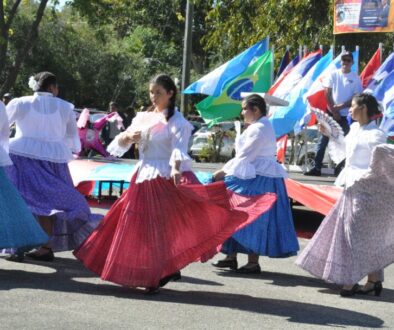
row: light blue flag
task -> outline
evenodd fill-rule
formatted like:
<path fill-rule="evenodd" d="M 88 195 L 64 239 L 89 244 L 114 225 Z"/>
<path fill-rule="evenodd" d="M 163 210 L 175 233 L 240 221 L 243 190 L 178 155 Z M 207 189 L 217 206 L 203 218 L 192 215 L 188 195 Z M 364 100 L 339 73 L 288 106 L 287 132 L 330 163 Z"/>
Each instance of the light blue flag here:
<path fill-rule="evenodd" d="M 365 89 L 364 92 L 369 93 L 374 93 L 374 91 L 380 84 L 388 74 L 394 70 L 394 53 L 393 51 L 386 59 L 383 63 L 374 74 L 371 80 L 368 85 Z"/>
<path fill-rule="evenodd" d="M 271 116 L 269 119 L 274 129 L 277 138 L 292 131 L 297 122 L 303 117 L 306 112 L 307 105 L 307 101 L 304 96 L 311 87 L 314 81 L 320 76 L 333 60 L 332 52 L 330 51 L 323 57 L 311 68 L 297 85 L 293 89 L 288 99 L 289 105 L 285 107 L 278 107 L 276 111 Z"/>
<path fill-rule="evenodd" d="M 383 107 L 383 119 L 380 128 L 384 130 L 389 136 L 394 136 L 394 71 L 391 71 L 379 84 L 374 91 L 373 94 Z"/>
<path fill-rule="evenodd" d="M 222 92 L 225 85 L 230 81 L 245 71 L 251 62 L 253 60 L 265 53 L 269 47 L 269 39 L 268 37 L 257 43 L 243 52 L 198 80 L 187 87 L 183 92 L 185 94 L 191 94 L 198 93 L 215 96 L 219 96 Z"/>

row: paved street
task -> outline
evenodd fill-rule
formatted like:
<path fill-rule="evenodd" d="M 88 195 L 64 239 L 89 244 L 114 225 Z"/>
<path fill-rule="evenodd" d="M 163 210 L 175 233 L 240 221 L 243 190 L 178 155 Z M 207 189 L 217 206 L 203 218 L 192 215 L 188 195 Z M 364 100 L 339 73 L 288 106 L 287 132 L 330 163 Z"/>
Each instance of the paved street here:
<path fill-rule="evenodd" d="M 228 271 L 220 271 L 209 264 L 194 263 L 182 271 L 182 280 L 168 284 L 158 295 L 148 296 L 136 290 L 121 287 L 114 284 L 102 281 L 83 267 L 69 252 L 57 254 L 56 262 L 50 263 L 30 261 L 21 264 L 8 262 L 0 258 L 0 295 L 2 303 L 0 309 L 0 329 L 243 329 L 314 329 L 323 327 L 358 328 L 376 328 L 381 327 L 394 328 L 394 265 L 387 269 L 383 292 L 380 298 L 371 297 L 339 298 L 337 287 L 314 278 L 294 265 L 295 258 L 283 259 L 274 259 L 262 258 L 260 263 L 264 272 L 260 275 L 240 276 Z M 314 219 L 309 212 L 301 210 L 295 215 L 298 220 L 303 217 Z M 308 240 L 300 239 L 303 247 Z M 244 256 L 240 261 L 245 262 Z"/>
<path fill-rule="evenodd" d="M 261 258 L 260 263 L 263 270 L 262 275 L 238 275 L 232 272 L 215 269 L 209 264 L 194 263 L 182 271 L 182 281 L 170 283 L 156 295 L 148 296 L 137 290 L 125 288 L 101 280 L 84 268 L 69 252 L 57 253 L 55 262 L 47 263 L 28 260 L 21 264 L 8 262 L 0 257 L 0 329 L 244 329 L 313 329 L 325 327 L 352 328 L 394 328 L 394 265 L 387 269 L 382 296 L 378 298 L 372 297 L 340 298 L 337 287 L 314 278 L 294 265 L 295 257 L 286 259 L 275 259 Z M 317 227 L 323 217 L 302 207 L 296 207 L 294 215 L 297 229 L 307 233 Z M 220 164 L 194 164 L 194 170 L 214 171 Z M 298 180 L 314 180 L 293 172 L 292 177 Z M 319 179 L 322 184 L 329 184 L 334 178 L 324 177 Z M 106 213 L 106 207 L 104 202 L 102 208 L 93 208 L 93 212 Z M 239 264 L 246 262 L 245 256 L 241 256 Z M 303 248 L 307 239 L 299 239 Z"/>

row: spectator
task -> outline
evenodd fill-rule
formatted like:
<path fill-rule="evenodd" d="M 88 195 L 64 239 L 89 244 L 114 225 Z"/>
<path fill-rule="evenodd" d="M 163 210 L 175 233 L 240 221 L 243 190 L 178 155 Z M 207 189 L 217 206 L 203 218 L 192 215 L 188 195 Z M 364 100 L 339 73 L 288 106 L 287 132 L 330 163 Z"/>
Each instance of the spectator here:
<path fill-rule="evenodd" d="M 2 100 L 4 104 L 5 105 L 6 105 L 11 101 L 12 97 L 10 93 L 5 93 L 3 96 Z"/>
<path fill-rule="evenodd" d="M 360 93 L 362 90 L 361 80 L 356 73 L 350 71 L 353 64 L 353 56 L 351 52 L 344 52 L 341 57 L 341 68 L 333 72 L 327 78 L 323 83 L 327 100 L 329 112 L 342 128 L 345 135 L 349 132 L 349 124 L 347 120 L 347 117 L 352 98 L 356 93 Z M 304 173 L 304 175 L 311 176 L 321 176 L 321 170 L 324 156 L 329 140 L 328 136 L 321 135 L 317 146 L 317 150 L 314 167 L 309 171 Z M 344 165 L 342 163 L 337 165 L 335 172 L 338 174 Z"/>

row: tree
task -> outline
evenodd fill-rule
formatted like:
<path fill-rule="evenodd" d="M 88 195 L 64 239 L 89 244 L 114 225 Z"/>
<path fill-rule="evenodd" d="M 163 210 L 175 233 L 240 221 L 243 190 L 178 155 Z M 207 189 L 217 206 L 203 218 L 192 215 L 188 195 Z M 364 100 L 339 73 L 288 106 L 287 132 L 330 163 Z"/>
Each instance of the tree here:
<path fill-rule="evenodd" d="M 1 32 L 0 47 L 0 76 L 3 82 L 0 88 L 0 94 L 2 95 L 13 86 L 23 63 L 37 38 L 38 34 L 38 28 L 42 19 L 48 0 L 41 0 L 38 5 L 34 18 L 31 24 L 22 46 L 18 48 L 14 56 L 10 58 L 8 56 L 8 48 L 12 25 L 22 0 L 15 0 L 12 5 L 4 1 L 0 1 L 0 28 Z"/>

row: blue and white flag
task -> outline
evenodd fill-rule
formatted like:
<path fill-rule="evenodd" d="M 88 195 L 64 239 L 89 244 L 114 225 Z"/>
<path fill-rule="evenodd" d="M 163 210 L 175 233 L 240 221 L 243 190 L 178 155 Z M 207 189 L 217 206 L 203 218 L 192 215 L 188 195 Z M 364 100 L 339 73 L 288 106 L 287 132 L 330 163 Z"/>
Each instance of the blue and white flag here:
<path fill-rule="evenodd" d="M 222 92 L 225 85 L 246 70 L 251 62 L 266 52 L 269 47 L 269 39 L 268 37 L 257 43 L 243 52 L 198 80 L 187 87 L 183 92 L 185 94 L 191 94 L 198 93 L 215 96 L 219 96 Z"/>
<path fill-rule="evenodd" d="M 365 88 L 364 92 L 369 93 L 374 93 L 374 91 L 379 85 L 388 75 L 388 74 L 394 70 L 394 53 L 393 51 L 386 59 L 383 63 L 377 70 L 373 76 L 367 87 Z"/>
<path fill-rule="evenodd" d="M 329 52 L 316 63 L 305 75 L 301 80 L 292 90 L 289 97 L 289 105 L 286 107 L 279 107 L 274 111 L 269 119 L 274 129 L 277 138 L 292 131 L 299 120 L 303 117 L 306 112 L 307 104 L 306 98 L 304 96 L 314 82 L 330 64 L 332 61 L 332 53 Z"/>
<path fill-rule="evenodd" d="M 383 108 L 383 119 L 380 128 L 384 130 L 389 136 L 394 136 L 394 71 L 391 71 L 379 84 L 374 90 L 373 94 L 376 98 L 381 104 Z"/>

